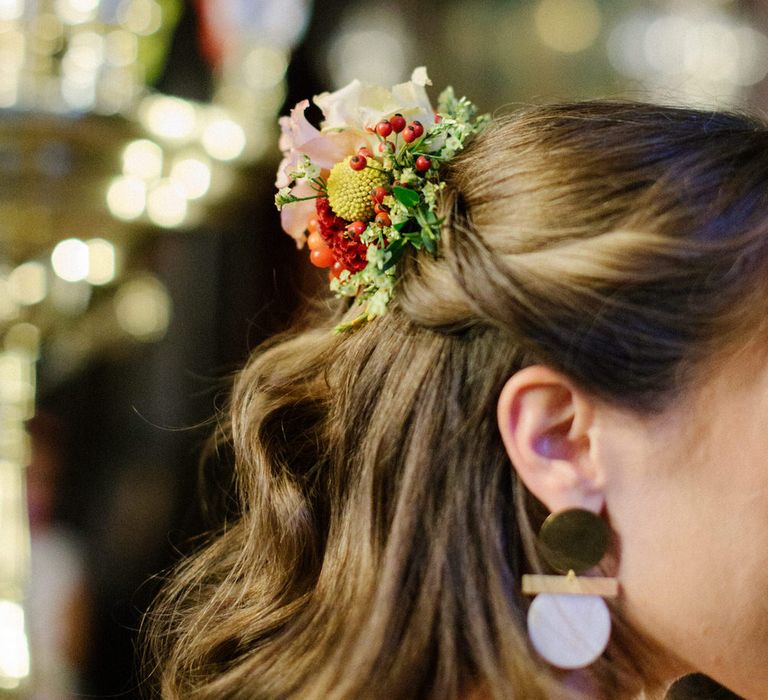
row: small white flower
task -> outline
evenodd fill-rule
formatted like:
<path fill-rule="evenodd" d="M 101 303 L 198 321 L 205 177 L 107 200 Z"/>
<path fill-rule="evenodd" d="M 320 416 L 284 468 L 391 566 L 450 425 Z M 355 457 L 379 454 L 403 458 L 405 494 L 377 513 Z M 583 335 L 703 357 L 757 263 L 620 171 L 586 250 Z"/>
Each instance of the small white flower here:
<path fill-rule="evenodd" d="M 389 290 L 381 288 L 377 290 L 374 294 L 368 301 L 366 310 L 369 316 L 372 317 L 382 316 L 386 314 L 391 295 Z"/>
<path fill-rule="evenodd" d="M 445 182 L 441 182 L 437 184 L 430 182 L 425 183 L 423 190 L 424 202 L 431 208 L 435 207 L 438 193 L 445 188 Z"/>
<path fill-rule="evenodd" d="M 318 178 L 321 173 L 321 168 L 315 164 L 307 154 L 301 154 L 294 170 L 289 175 L 293 181 L 306 180 L 312 180 Z"/>
<path fill-rule="evenodd" d="M 369 267 L 378 268 L 379 270 L 383 270 L 385 265 L 391 257 L 391 253 L 372 244 L 368 246 L 366 258 Z"/>
<path fill-rule="evenodd" d="M 454 135 L 451 135 L 447 137 L 445 144 L 445 148 L 455 152 L 456 151 L 461 150 L 463 144 L 461 140 Z"/>
<path fill-rule="evenodd" d="M 401 171 L 399 178 L 402 183 L 407 184 L 417 184 L 421 182 L 420 176 L 410 167 L 406 167 Z"/>
<path fill-rule="evenodd" d="M 393 203 L 388 206 L 390 206 L 390 210 L 389 214 L 393 225 L 404 223 L 411 217 L 407 207 L 393 198 Z"/>
<path fill-rule="evenodd" d="M 281 187 L 275 196 L 275 203 L 278 210 L 281 210 L 283 206 L 292 202 L 296 199 L 292 194 L 290 187 Z"/>

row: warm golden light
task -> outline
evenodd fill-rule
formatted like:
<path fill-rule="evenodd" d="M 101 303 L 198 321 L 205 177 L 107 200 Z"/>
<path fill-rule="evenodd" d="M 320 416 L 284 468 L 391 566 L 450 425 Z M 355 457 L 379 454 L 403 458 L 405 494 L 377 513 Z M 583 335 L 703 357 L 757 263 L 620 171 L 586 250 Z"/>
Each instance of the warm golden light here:
<path fill-rule="evenodd" d="M 577 53 L 590 47 L 596 40 L 600 32 L 602 21 L 600 10 L 595 0 L 540 0 L 535 12 L 535 24 L 537 32 L 542 42 L 553 50 L 564 53 Z"/>
<path fill-rule="evenodd" d="M 187 199 L 193 200 L 201 198 L 209 191 L 211 183 L 211 170 L 210 165 L 199 158 L 193 157 L 188 157 L 176 161 L 171 170 L 171 179 L 182 187 L 185 193 Z"/>
<path fill-rule="evenodd" d="M 246 144 L 246 136 L 241 126 L 229 119 L 217 119 L 209 124 L 205 129 L 202 136 L 202 143 L 207 153 L 218 160 L 229 161 L 238 158 L 244 151 Z"/>
<path fill-rule="evenodd" d="M 0 322 L 5 322 L 17 317 L 19 310 L 19 304 L 11 297 L 10 286 L 7 278 L 0 275 Z"/>
<path fill-rule="evenodd" d="M 120 327 L 138 340 L 149 342 L 158 340 L 163 337 L 168 327 L 171 316 L 172 303 L 167 291 L 160 281 L 154 277 L 148 274 L 132 280 L 122 285 L 115 296 L 114 301 L 116 317 Z"/>
<path fill-rule="evenodd" d="M 125 174 L 148 180 L 153 180 L 161 177 L 163 166 L 163 150 L 159 145 L 147 139 L 139 139 L 127 145 L 123 153 L 123 169 Z"/>
<path fill-rule="evenodd" d="M 124 176 L 113 179 L 107 193 L 107 203 L 111 213 L 116 217 L 123 220 L 134 220 L 143 214 L 146 206 L 146 185 L 141 179 L 131 176 Z"/>
<path fill-rule="evenodd" d="M 105 55 L 107 62 L 112 65 L 122 67 L 131 65 L 138 59 L 138 42 L 135 34 L 128 31 L 119 29 L 110 32 L 106 37 L 105 42 Z"/>
<path fill-rule="evenodd" d="M 13 301 L 22 306 L 30 306 L 41 302 L 46 296 L 48 288 L 47 272 L 44 265 L 36 261 L 30 261 L 15 268 L 10 274 L 7 282 L 9 295 Z"/>
<path fill-rule="evenodd" d="M 24 0 L 0 0 L 0 21 L 7 21 L 19 19 L 22 15 L 24 10 Z"/>
<path fill-rule="evenodd" d="M 14 404 L 27 408 L 31 403 L 34 397 L 34 385 L 30 375 L 29 359 L 23 353 L 7 352 L 0 352 L 0 404 Z M 8 478 L 6 473 L 2 478 Z"/>
<path fill-rule="evenodd" d="M 18 102 L 19 88 L 19 84 L 18 77 L 13 73 L 0 74 L 0 108 L 8 108 L 13 106 Z"/>
<path fill-rule="evenodd" d="M 88 251 L 88 273 L 85 278 L 87 282 L 93 285 L 105 285 L 113 281 L 116 276 L 116 253 L 115 246 L 110 242 L 101 238 L 97 238 L 86 241 Z"/>
<path fill-rule="evenodd" d="M 146 98 L 140 109 L 140 118 L 147 129 L 153 134 L 159 137 L 170 140 L 182 140 L 189 139 L 194 133 L 196 126 L 196 111 L 192 104 L 179 98 L 157 95 Z"/>
<path fill-rule="evenodd" d="M 330 46 L 327 59 L 334 86 L 340 87 L 357 78 L 363 81 L 386 85 L 397 83 L 406 74 L 409 63 L 409 32 L 402 19 L 392 7 L 382 4 L 374 22 L 357 18 L 345 26 L 335 37 Z"/>
<path fill-rule="evenodd" d="M 121 24 L 127 29 L 135 34 L 144 35 L 149 35 L 156 31 L 160 28 L 162 21 L 162 12 L 161 8 L 155 0 L 126 0 L 119 5 L 118 13 L 118 17 Z"/>
<path fill-rule="evenodd" d="M 260 46 L 251 50 L 245 58 L 243 69 L 248 85 L 257 90 L 266 90 L 272 88 L 283 80 L 288 64 L 288 59 L 286 51 L 272 46 Z"/>
<path fill-rule="evenodd" d="M 0 43 L 0 67 L 3 73 L 12 73 L 19 70 L 22 66 L 24 62 L 27 45 L 27 39 L 22 31 L 12 29 L 2 34 L 2 40 Z"/>
<path fill-rule="evenodd" d="M 20 681 L 29 675 L 29 653 L 24 616 L 24 611 L 20 604 L 6 600 L 0 600 L 0 688 L 10 689 L 18 687 Z"/>
<path fill-rule="evenodd" d="M 76 74 L 72 75 L 65 75 L 61 83 L 61 90 L 62 96 L 69 107 L 78 111 L 86 111 L 94 107 L 96 100 L 96 88 L 95 83 L 91 77 L 86 74 Z"/>
<path fill-rule="evenodd" d="M 68 282 L 76 282 L 84 280 L 88 276 L 89 264 L 89 253 L 88 246 L 82 240 L 71 238 L 59 242 L 54 249 L 51 256 L 52 267 L 57 276 Z"/>
<path fill-rule="evenodd" d="M 16 354 L 21 353 L 28 358 L 33 359 L 38 358 L 41 339 L 41 333 L 39 328 L 33 324 L 21 322 L 11 326 L 5 334 L 4 341 L 4 346 L 6 350 Z"/>
<path fill-rule="evenodd" d="M 72 25 L 81 24 L 94 19 L 99 4 L 99 0 L 56 0 L 55 5 L 55 10 L 57 14 L 64 23 Z"/>
<path fill-rule="evenodd" d="M 48 44 L 48 53 L 52 53 L 59 48 L 64 36 L 64 28 L 61 21 L 55 14 L 48 12 L 44 12 L 30 19 L 29 26 L 29 32 L 31 36 L 38 40 Z"/>
<path fill-rule="evenodd" d="M 174 181 L 167 179 L 162 181 L 154 188 L 150 192 L 147 199 L 147 213 L 152 222 L 160 226 L 170 228 L 179 226 L 183 223 L 187 215 L 188 207 L 184 189 Z"/>

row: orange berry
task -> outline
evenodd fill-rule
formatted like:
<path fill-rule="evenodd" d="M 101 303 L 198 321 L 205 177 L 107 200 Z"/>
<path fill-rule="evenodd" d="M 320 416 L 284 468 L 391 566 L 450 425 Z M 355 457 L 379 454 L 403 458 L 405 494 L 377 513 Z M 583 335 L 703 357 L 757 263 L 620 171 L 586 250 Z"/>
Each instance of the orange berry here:
<path fill-rule="evenodd" d="M 373 188 L 371 195 L 374 202 L 377 203 L 381 203 L 388 194 L 388 192 L 386 188 L 382 186 L 378 186 Z"/>
<path fill-rule="evenodd" d="M 356 221 L 349 224 L 346 228 L 352 235 L 361 236 L 367 228 L 367 223 L 363 221 Z"/>
<path fill-rule="evenodd" d="M 323 238 L 319 232 L 311 232 L 307 239 L 308 248 L 312 251 L 321 249 L 328 248 L 328 246 Z"/>
<path fill-rule="evenodd" d="M 334 278 L 339 278 L 343 270 L 346 269 L 342 263 L 338 260 L 334 262 L 329 271 L 329 279 Z"/>
<path fill-rule="evenodd" d="M 334 257 L 331 249 L 327 247 L 323 249 L 312 250 L 310 254 L 310 262 L 317 267 L 322 268 L 328 268 L 334 263 Z"/>

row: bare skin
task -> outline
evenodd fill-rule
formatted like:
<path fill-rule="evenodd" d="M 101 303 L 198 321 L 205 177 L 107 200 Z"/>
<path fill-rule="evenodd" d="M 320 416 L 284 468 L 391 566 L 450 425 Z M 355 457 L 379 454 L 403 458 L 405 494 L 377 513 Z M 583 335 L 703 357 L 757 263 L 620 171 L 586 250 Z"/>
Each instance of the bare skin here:
<path fill-rule="evenodd" d="M 568 378 L 544 366 L 529 367 L 511 377 L 501 394 L 498 413 L 500 430 L 510 458 L 529 489 L 553 512 L 575 506 L 608 516 L 620 542 L 621 555 L 615 565 L 629 619 L 668 652 L 657 661 L 670 681 L 686 671 L 701 671 L 749 700 L 768 697 L 768 495 L 768 364 L 754 348 L 735 354 L 711 369 L 703 383 L 660 415 L 646 417 L 602 403 L 580 391 Z"/>

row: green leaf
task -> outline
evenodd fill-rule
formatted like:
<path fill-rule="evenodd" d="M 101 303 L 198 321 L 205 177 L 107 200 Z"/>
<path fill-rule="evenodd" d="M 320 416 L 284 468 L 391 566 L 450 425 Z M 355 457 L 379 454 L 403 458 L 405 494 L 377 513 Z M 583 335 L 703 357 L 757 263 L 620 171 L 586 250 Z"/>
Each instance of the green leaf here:
<path fill-rule="evenodd" d="M 407 188 L 395 186 L 397 187 L 393 187 L 392 193 L 396 200 L 407 207 L 414 207 L 419 203 L 420 199 L 419 193 Z"/>
<path fill-rule="evenodd" d="M 415 247 L 420 249 L 422 239 L 420 231 L 413 231 L 405 234 L 402 240 L 406 241 Z"/>
<path fill-rule="evenodd" d="M 391 254 L 390 258 L 384 265 L 383 270 L 385 271 L 397 264 L 402 255 L 406 242 L 406 240 L 402 238 L 394 241 L 387 246 L 385 250 Z"/>
<path fill-rule="evenodd" d="M 437 251 L 436 250 L 434 235 L 432 231 L 428 229 L 422 229 L 421 235 L 421 239 L 425 248 L 429 252 L 433 254 Z"/>
<path fill-rule="evenodd" d="M 385 251 L 390 253 L 393 255 L 397 254 L 405 245 L 408 241 L 404 238 L 400 238 L 390 242 L 384 249 Z"/>

